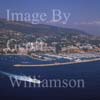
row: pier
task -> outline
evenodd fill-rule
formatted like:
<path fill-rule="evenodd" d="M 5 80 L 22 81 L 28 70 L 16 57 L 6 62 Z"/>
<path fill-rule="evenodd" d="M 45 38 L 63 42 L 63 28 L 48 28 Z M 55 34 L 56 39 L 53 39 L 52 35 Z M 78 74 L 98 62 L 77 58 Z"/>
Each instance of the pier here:
<path fill-rule="evenodd" d="M 14 67 L 22 68 L 27 67 L 48 67 L 59 66 L 73 64 L 78 64 L 82 63 L 93 62 L 100 61 L 100 58 L 97 59 L 87 60 L 76 62 L 71 62 L 61 63 L 47 64 L 33 64 L 35 65 L 31 64 L 32 65 L 26 64 L 28 65 L 24 64 L 15 64 Z"/>

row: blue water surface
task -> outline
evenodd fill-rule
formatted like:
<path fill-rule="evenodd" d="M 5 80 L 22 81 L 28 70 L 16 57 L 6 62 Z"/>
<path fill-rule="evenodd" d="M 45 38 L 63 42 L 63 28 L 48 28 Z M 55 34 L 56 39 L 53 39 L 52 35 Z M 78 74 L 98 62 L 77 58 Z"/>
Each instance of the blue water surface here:
<path fill-rule="evenodd" d="M 13 95 L 20 96 L 56 96 L 65 96 L 71 100 L 100 100 L 97 98 L 100 98 L 100 61 L 94 62 L 82 63 L 78 64 L 64 65 L 59 66 L 45 67 L 27 67 L 21 68 L 15 67 L 12 65 L 17 64 L 24 64 L 22 63 L 31 64 L 37 64 L 52 63 L 50 62 L 45 62 L 31 59 L 31 58 L 24 56 L 15 56 L 17 55 L 7 56 L 4 55 L 0 56 L 0 71 L 3 71 L 18 75 L 34 76 L 40 76 L 39 78 L 40 80 L 45 79 L 62 79 L 60 80 L 67 79 L 84 79 L 85 83 L 85 87 L 83 88 L 29 88 L 17 87 L 13 88 L 11 85 L 9 78 L 1 74 L 0 75 L 0 95 L 4 95 L 9 96 Z"/>

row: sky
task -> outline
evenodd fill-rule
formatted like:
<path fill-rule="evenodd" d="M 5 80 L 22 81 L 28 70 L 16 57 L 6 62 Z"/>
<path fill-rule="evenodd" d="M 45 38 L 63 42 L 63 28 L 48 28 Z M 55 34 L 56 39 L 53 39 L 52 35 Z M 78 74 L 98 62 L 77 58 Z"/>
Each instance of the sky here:
<path fill-rule="evenodd" d="M 6 17 L 6 9 L 10 9 L 12 11 L 26 12 L 31 12 L 29 13 L 36 12 L 47 12 L 49 17 L 50 17 L 51 12 L 49 12 L 53 9 L 60 9 L 62 13 L 62 17 L 63 16 L 63 12 L 67 13 L 65 14 L 69 13 L 71 14 L 69 18 L 67 23 L 65 24 L 60 23 L 62 22 L 56 23 L 51 22 L 49 23 L 48 21 L 48 24 L 64 27 L 69 28 L 74 28 L 78 29 L 83 30 L 91 34 L 93 34 L 100 35 L 100 0 L 0 0 L 0 16 L 1 18 Z"/>

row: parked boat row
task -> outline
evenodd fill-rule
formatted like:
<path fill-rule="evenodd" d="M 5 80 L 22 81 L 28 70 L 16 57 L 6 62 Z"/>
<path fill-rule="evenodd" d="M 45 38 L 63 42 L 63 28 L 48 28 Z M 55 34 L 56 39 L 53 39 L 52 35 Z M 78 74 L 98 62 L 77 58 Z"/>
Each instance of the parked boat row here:
<path fill-rule="evenodd" d="M 35 66 L 33 67 L 37 66 L 41 66 L 39 67 L 44 66 L 52 66 L 69 64 L 80 63 L 84 62 L 99 61 L 100 59 L 100 54 L 98 53 L 84 53 L 86 54 L 82 53 L 84 54 L 58 54 L 60 55 L 54 54 L 45 54 L 35 55 L 37 54 L 33 55 L 2 55 L 2 57 L 0 57 L 0 63 L 4 65 L 6 61 L 10 63 L 8 64 L 12 64 L 17 67 L 24 66 L 22 67 L 26 66 L 28 67 L 29 66 Z"/>

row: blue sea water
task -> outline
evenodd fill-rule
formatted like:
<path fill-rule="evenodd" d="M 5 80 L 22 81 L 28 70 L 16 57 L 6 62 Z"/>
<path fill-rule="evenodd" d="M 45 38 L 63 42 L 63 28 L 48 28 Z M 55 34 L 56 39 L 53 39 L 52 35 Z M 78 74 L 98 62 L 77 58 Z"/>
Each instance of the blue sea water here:
<path fill-rule="evenodd" d="M 24 75 L 31 76 L 29 75 L 35 76 L 33 75 L 38 76 L 39 74 L 40 78 L 39 77 L 40 81 L 42 79 L 84 79 L 85 83 L 85 87 L 83 88 L 30 88 L 16 87 L 14 88 L 12 87 L 8 77 L 4 76 L 5 75 L 0 74 L 0 95 L 2 96 L 6 95 L 7 96 L 13 96 L 11 95 L 20 96 L 56 96 L 62 96 L 62 97 L 66 96 L 66 98 L 70 98 L 67 100 L 99 100 L 100 98 L 100 61 L 94 62 L 83 63 L 77 64 L 66 65 L 50 67 L 37 67 L 17 68 L 12 65 L 21 63 L 32 64 L 40 64 L 44 63 L 44 62 L 36 60 L 33 61 L 33 59 L 23 56 L 7 56 L 3 55 L 1 56 L 0 57 L 0 71 L 3 71 L 8 72 L 14 74 L 20 75 Z M 46 61 L 45 63 L 47 63 Z"/>

